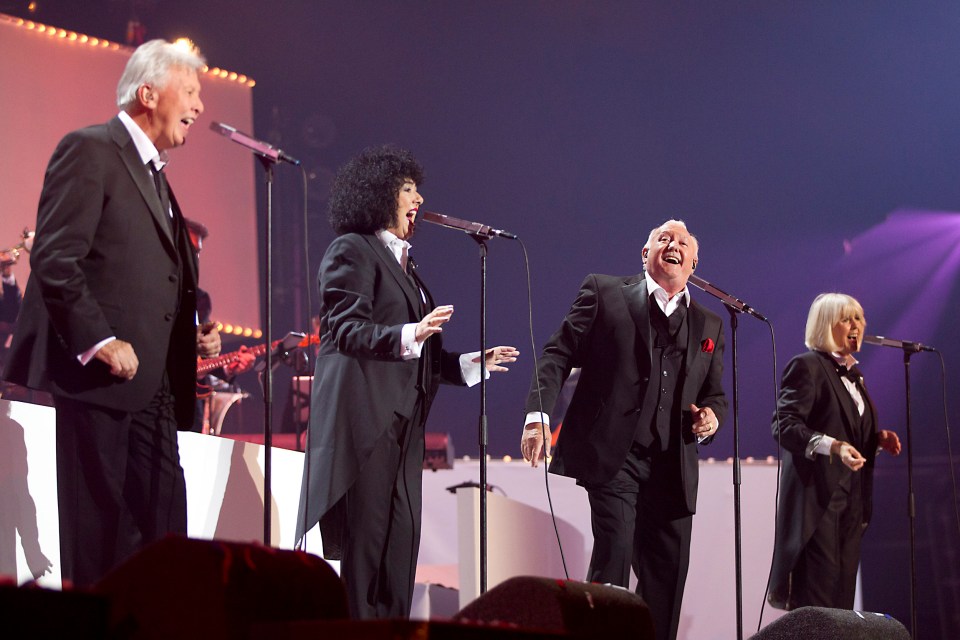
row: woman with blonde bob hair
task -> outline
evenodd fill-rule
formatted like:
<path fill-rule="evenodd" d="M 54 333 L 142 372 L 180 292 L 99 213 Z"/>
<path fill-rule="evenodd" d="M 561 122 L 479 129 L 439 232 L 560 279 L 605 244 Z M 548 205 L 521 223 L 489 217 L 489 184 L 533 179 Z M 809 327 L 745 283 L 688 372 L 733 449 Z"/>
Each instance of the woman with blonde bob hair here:
<path fill-rule="evenodd" d="M 863 309 L 859 302 L 854 298 L 848 295 L 840 293 L 824 293 L 817 296 L 810 308 L 808 315 L 805 332 L 805 344 L 808 349 L 830 353 L 842 351 L 842 346 L 835 340 L 833 329 L 842 318 L 847 317 L 858 319 L 860 323 L 860 330 L 855 351 L 859 351 L 861 345 L 866 322 Z"/>
<path fill-rule="evenodd" d="M 808 313 L 804 341 L 810 351 L 793 358 L 785 368 L 778 401 L 779 423 L 775 413 L 771 430 L 784 450 L 772 578 L 768 601 L 774 606 L 787 609 L 808 606 L 853 609 L 861 540 L 872 513 L 872 476 L 876 454 L 882 449 L 897 456 L 901 448 L 896 432 L 879 429 L 879 421 L 853 354 L 861 349 L 866 323 L 862 306 L 854 297 L 839 293 L 818 294 Z"/>

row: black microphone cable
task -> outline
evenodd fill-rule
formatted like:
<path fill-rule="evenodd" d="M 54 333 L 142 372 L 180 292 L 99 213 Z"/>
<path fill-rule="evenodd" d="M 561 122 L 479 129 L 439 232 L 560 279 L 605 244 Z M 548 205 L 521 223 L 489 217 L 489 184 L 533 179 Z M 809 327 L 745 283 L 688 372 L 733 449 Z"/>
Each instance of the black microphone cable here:
<path fill-rule="evenodd" d="M 957 487 L 956 472 L 954 465 L 954 457 L 952 449 L 951 435 L 949 425 L 947 398 L 946 371 L 945 363 L 943 355 L 940 351 L 934 350 L 939 357 L 941 368 L 942 396 L 945 429 L 952 487 L 954 512 L 957 526 L 957 531 L 958 539 L 960 539 L 960 498 Z"/>
<path fill-rule="evenodd" d="M 305 303 L 306 322 L 304 333 L 308 336 L 312 336 L 312 300 L 309 251 L 309 225 L 308 206 L 309 176 L 304 166 L 298 163 L 301 172 L 303 191 L 303 229 L 302 244 L 306 305 Z M 302 434 L 297 432 L 297 448 L 304 451 L 304 479 L 302 491 L 304 492 L 303 511 L 302 515 L 304 530 L 303 537 L 294 544 L 302 551 L 306 551 L 306 545 L 307 531 L 306 527 L 309 502 L 309 475 L 311 458 L 307 447 L 309 432 L 309 419 Z M 313 351 L 311 347 L 311 342 L 308 338 L 306 347 L 307 355 L 306 373 L 312 377 Z M 299 384 L 293 391 L 297 400 L 301 402 Z M 298 415 L 294 416 L 294 421 L 299 422 L 302 409 L 298 403 Z M 308 393 L 306 400 L 308 408 L 311 401 L 312 393 Z M 312 383 L 309 390 L 312 392 Z"/>
<path fill-rule="evenodd" d="M 541 421 L 541 435 L 543 442 L 541 451 L 545 454 L 543 467 L 545 488 L 551 520 L 554 530 L 564 574 L 566 580 L 570 579 L 556 518 L 551 496 L 548 470 L 549 462 L 546 455 L 547 443 L 546 425 Z M 534 335 L 532 291 L 529 257 L 524 243 L 517 237 L 523 252 L 527 287 L 528 309 L 528 320 L 529 334 L 532 354 L 538 353 Z M 539 369 L 538 365 L 539 359 L 534 357 L 534 380 L 536 384 L 539 416 L 542 420 L 544 412 L 543 408 L 541 387 L 539 381 Z"/>
<path fill-rule="evenodd" d="M 766 604 L 771 584 L 773 568 L 773 562 L 776 552 L 776 544 L 778 529 L 778 518 L 780 483 L 782 466 L 781 455 L 781 434 L 779 404 L 779 390 L 776 343 L 773 325 L 766 318 L 764 322 L 769 326 L 772 347 L 773 361 L 773 395 L 777 428 L 777 465 L 775 499 L 774 520 L 774 543 L 771 555 L 771 562 L 766 584 L 761 602 L 757 629 L 758 633 L 762 626 L 764 608 Z"/>

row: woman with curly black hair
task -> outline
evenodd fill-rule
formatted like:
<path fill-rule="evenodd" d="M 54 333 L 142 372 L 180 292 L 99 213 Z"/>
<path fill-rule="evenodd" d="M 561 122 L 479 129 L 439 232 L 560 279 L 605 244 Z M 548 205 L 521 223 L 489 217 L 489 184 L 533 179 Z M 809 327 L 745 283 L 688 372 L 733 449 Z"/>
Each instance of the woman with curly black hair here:
<path fill-rule="evenodd" d="M 437 306 L 409 259 L 410 242 L 423 198 L 417 189 L 423 178 L 422 168 L 408 151 L 387 146 L 366 150 L 342 167 L 333 184 L 329 207 L 329 222 L 338 235 L 327 249 L 319 271 L 320 307 L 320 345 L 312 392 L 308 447 L 300 500 L 297 541 L 319 522 L 325 558 L 340 559 L 350 612 L 355 619 L 409 616 L 420 538 L 421 490 L 424 449 L 424 424 L 439 383 L 463 385 L 479 383 L 481 373 L 479 352 L 461 355 L 443 350 L 440 333 L 453 314 L 452 305 Z M 484 365 L 488 371 L 507 371 L 501 364 L 515 361 L 518 353 L 514 347 L 501 346 L 488 350 Z"/>

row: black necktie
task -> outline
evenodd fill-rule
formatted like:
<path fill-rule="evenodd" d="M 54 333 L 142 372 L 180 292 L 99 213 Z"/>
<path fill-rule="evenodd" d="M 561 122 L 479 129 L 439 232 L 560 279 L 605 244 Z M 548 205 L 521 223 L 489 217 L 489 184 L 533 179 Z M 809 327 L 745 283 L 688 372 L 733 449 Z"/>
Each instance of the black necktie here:
<path fill-rule="evenodd" d="M 665 312 L 661 308 L 654 294 L 650 294 L 649 301 L 653 319 L 660 322 L 660 327 L 666 328 L 670 337 L 675 338 L 680 328 L 686 313 L 686 305 L 681 301 L 670 315 L 666 316 Z"/>
<path fill-rule="evenodd" d="M 148 163 L 153 174 L 154 182 L 161 204 L 162 211 L 170 226 L 173 231 L 173 223 L 170 212 L 169 188 L 164 174 L 162 170 L 157 170 L 153 162 L 151 161 Z"/>
<path fill-rule="evenodd" d="M 421 312 L 421 316 L 426 315 L 427 312 L 426 305 L 424 301 L 424 295 L 420 286 L 418 277 L 416 274 L 416 264 L 412 257 L 408 254 L 407 259 L 406 272 L 409 279 L 413 284 L 419 304 Z"/>
<path fill-rule="evenodd" d="M 673 313 L 668 318 L 668 326 L 670 334 L 673 338 L 677 335 L 686 313 L 686 305 L 681 301 L 677 306 Z"/>

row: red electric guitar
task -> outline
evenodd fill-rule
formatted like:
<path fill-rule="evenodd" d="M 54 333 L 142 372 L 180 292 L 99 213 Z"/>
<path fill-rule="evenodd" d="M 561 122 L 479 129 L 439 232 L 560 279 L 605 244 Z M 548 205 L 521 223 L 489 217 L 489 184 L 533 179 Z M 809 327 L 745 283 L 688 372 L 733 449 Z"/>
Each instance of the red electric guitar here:
<path fill-rule="evenodd" d="M 198 358 L 197 367 L 197 378 L 199 379 L 217 369 L 237 360 L 242 351 L 239 350 L 208 359 Z M 319 335 L 306 336 L 292 332 L 283 338 L 272 342 L 274 350 L 282 346 L 285 351 L 290 351 L 297 348 L 302 348 L 319 344 Z M 262 356 L 267 352 L 267 343 L 246 349 L 246 353 L 253 354 L 256 359 Z"/>

